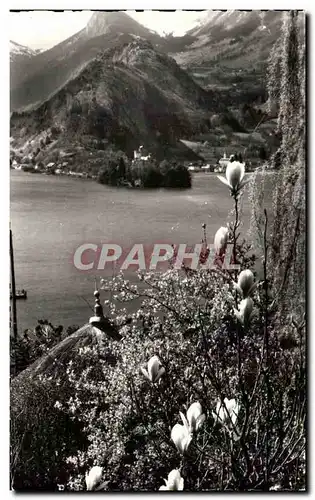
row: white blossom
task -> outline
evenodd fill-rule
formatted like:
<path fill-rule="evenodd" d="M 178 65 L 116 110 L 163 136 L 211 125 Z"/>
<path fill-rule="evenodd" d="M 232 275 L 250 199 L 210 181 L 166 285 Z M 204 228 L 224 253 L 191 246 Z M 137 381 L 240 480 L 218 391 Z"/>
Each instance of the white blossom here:
<path fill-rule="evenodd" d="M 103 468 L 98 466 L 93 466 L 89 472 L 90 473 L 86 473 L 86 482 L 87 490 L 91 492 L 100 481 L 102 477 L 103 472 Z"/>
<path fill-rule="evenodd" d="M 247 298 L 242 300 L 238 306 L 238 310 L 234 309 L 235 314 L 238 319 L 243 325 L 248 323 L 251 317 L 253 309 L 253 301 L 252 299 L 247 297 Z"/>
<path fill-rule="evenodd" d="M 227 243 L 229 234 L 229 231 L 227 227 L 220 227 L 216 233 L 214 239 L 214 243 L 215 251 L 218 252 L 226 248 Z"/>
<path fill-rule="evenodd" d="M 251 270 L 244 270 L 239 274 L 237 283 L 233 283 L 235 287 L 241 295 L 245 298 L 251 295 L 251 294 L 254 290 L 258 284 L 254 283 L 254 276 Z"/>
<path fill-rule="evenodd" d="M 198 402 L 194 402 L 189 408 L 186 413 L 186 418 L 182 412 L 180 412 L 180 415 L 182 419 L 183 423 L 188 429 L 189 433 L 197 432 L 205 420 L 205 415 L 203 414 L 201 404 Z"/>
<path fill-rule="evenodd" d="M 187 450 L 192 439 L 192 435 L 190 431 L 189 432 L 188 424 L 187 426 L 185 425 L 175 424 L 171 432 L 171 438 L 175 445 L 178 451 L 183 455 Z"/>
<path fill-rule="evenodd" d="M 180 471 L 176 469 L 174 469 L 169 473 L 168 478 L 168 480 L 164 479 L 165 483 L 166 484 L 162 486 L 158 489 L 161 491 L 182 491 L 184 488 L 184 480 L 181 476 Z"/>
<path fill-rule="evenodd" d="M 165 368 L 161 366 L 161 362 L 157 356 L 152 356 L 154 357 L 151 357 L 147 364 L 147 371 L 145 368 L 141 367 L 141 371 L 146 378 L 153 383 L 157 382 L 160 378 L 165 372 Z"/>
<path fill-rule="evenodd" d="M 218 421 L 222 424 L 229 426 L 231 426 L 231 422 L 235 426 L 238 415 L 240 409 L 239 404 L 236 399 L 232 399 L 224 398 L 224 404 L 222 404 L 220 400 L 217 403 L 215 412 L 212 413 L 216 421 Z"/>
<path fill-rule="evenodd" d="M 234 192 L 235 192 L 242 188 L 246 184 L 243 180 L 245 173 L 245 163 L 241 163 L 236 161 L 232 162 L 229 162 L 226 168 L 226 174 L 225 178 L 222 176 L 217 176 L 221 182 L 225 184 Z"/>
<path fill-rule="evenodd" d="M 282 488 L 280 484 L 276 484 L 268 489 L 270 490 L 268 491 L 280 491 Z"/>

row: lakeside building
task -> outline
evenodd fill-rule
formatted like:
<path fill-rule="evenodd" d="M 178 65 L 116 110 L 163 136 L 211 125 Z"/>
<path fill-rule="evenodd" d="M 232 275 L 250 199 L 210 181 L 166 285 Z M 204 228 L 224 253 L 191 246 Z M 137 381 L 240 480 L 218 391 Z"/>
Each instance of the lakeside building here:
<path fill-rule="evenodd" d="M 230 160 L 230 158 L 227 158 L 226 154 L 224 151 L 224 156 L 220 159 L 218 163 L 219 163 L 219 164 L 222 169 L 221 171 L 225 170 Z"/>
<path fill-rule="evenodd" d="M 144 161 L 148 161 L 151 157 L 151 153 L 148 153 L 146 156 L 145 153 L 143 145 L 139 146 L 138 150 L 134 150 L 134 156 L 133 161 L 141 160 Z"/>

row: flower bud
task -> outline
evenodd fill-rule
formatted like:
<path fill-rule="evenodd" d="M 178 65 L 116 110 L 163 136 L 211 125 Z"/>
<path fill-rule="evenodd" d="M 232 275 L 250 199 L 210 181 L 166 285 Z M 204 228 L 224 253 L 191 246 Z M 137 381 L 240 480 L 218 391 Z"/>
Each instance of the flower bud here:
<path fill-rule="evenodd" d="M 244 176 L 245 172 L 245 164 L 239 162 L 233 161 L 228 164 L 226 170 L 226 178 L 231 188 L 237 189 L 239 186 Z"/>
<path fill-rule="evenodd" d="M 157 356 L 152 356 L 148 362 L 147 366 L 147 370 L 141 366 L 141 370 L 143 374 L 147 379 L 153 383 L 157 382 L 160 378 L 165 372 L 165 368 L 161 366 L 161 362 Z"/>
<path fill-rule="evenodd" d="M 100 481 L 102 477 L 103 472 L 103 468 L 98 466 L 93 466 L 89 472 L 90 473 L 86 473 L 86 482 L 87 490 L 91 492 Z"/>
<path fill-rule="evenodd" d="M 227 227 L 222 227 L 216 232 L 214 240 L 214 245 L 216 253 L 220 253 L 222 251 L 226 249 L 229 233 L 229 231 Z"/>
<path fill-rule="evenodd" d="M 234 309 L 235 315 L 236 315 L 238 319 L 243 325 L 248 323 L 250 319 L 253 309 L 253 300 L 250 298 L 246 298 L 241 301 L 239 305 L 238 310 Z"/>
<path fill-rule="evenodd" d="M 187 450 L 192 439 L 192 435 L 189 431 L 189 427 L 185 425 L 175 424 L 171 432 L 171 438 L 175 445 L 178 451 L 183 455 Z"/>
<path fill-rule="evenodd" d="M 254 276 L 251 270 L 243 270 L 239 275 L 237 284 L 238 286 L 241 290 L 244 298 L 246 298 L 248 295 L 254 284 Z"/>
<path fill-rule="evenodd" d="M 242 182 L 245 174 L 245 163 L 241 163 L 237 161 L 233 161 L 228 163 L 226 170 L 226 177 L 221 176 L 217 176 L 219 180 L 228 186 L 234 194 L 246 184 Z"/>
<path fill-rule="evenodd" d="M 168 480 L 164 479 L 165 483 L 166 484 L 162 486 L 158 489 L 161 491 L 182 491 L 184 488 L 184 480 L 181 476 L 180 471 L 176 469 L 174 469 L 169 473 L 168 478 Z"/>
<path fill-rule="evenodd" d="M 186 414 L 187 418 L 188 426 L 191 433 L 198 431 L 198 430 L 201 426 L 205 420 L 205 415 L 203 414 L 201 405 L 199 402 L 195 402 L 189 407 Z M 185 419 L 184 414 L 180 413 L 182 420 Z"/>

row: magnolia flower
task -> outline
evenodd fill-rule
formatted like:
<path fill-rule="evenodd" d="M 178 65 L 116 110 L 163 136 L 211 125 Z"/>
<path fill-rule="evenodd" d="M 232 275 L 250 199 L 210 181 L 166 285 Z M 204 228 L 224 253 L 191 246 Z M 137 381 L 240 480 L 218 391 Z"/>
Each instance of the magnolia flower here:
<path fill-rule="evenodd" d="M 180 414 L 184 425 L 191 434 L 199 429 L 205 420 L 205 415 L 203 414 L 201 404 L 198 402 L 194 402 L 189 408 L 186 413 L 187 419 L 181 411 Z"/>
<path fill-rule="evenodd" d="M 215 235 L 214 242 L 215 251 L 218 253 L 225 249 L 226 248 L 229 234 L 229 231 L 227 227 L 221 227 L 216 233 Z"/>
<path fill-rule="evenodd" d="M 147 371 L 146 369 L 142 367 L 140 368 L 143 374 L 147 379 L 153 383 L 157 382 L 160 378 L 165 372 L 165 368 L 161 366 L 161 362 L 157 356 L 152 356 L 154 357 L 151 357 L 147 364 Z"/>
<path fill-rule="evenodd" d="M 188 425 L 187 426 L 185 425 L 175 424 L 171 432 L 171 438 L 175 445 L 178 451 L 183 455 L 187 450 L 192 439 L 192 435 L 189 430 Z"/>
<path fill-rule="evenodd" d="M 222 176 L 217 176 L 219 180 L 228 186 L 234 192 L 235 192 L 242 188 L 245 184 L 243 180 L 245 173 L 245 163 L 241 163 L 237 161 L 233 161 L 228 163 L 226 170 L 226 179 Z"/>
<path fill-rule="evenodd" d="M 268 489 L 270 490 L 268 491 L 280 491 L 282 488 L 280 484 L 276 484 Z M 301 491 L 300 489 L 299 491 Z M 303 489 L 302 491 L 304 491 Z"/>
<path fill-rule="evenodd" d="M 238 277 L 238 282 L 233 284 L 235 287 L 244 298 L 245 298 L 250 295 L 256 287 L 257 283 L 254 283 L 254 276 L 251 270 L 242 270 Z"/>
<path fill-rule="evenodd" d="M 220 421 L 223 424 L 231 425 L 231 420 L 234 427 L 238 416 L 239 406 L 238 402 L 234 399 L 229 400 L 229 399 L 225 397 L 223 405 L 220 400 L 217 402 L 216 411 L 213 415 L 216 421 Z"/>
<path fill-rule="evenodd" d="M 184 487 L 184 480 L 181 476 L 179 470 L 175 469 L 169 473 L 168 478 L 168 480 L 164 479 L 165 483 L 166 484 L 162 486 L 158 489 L 161 491 L 182 491 Z"/>
<path fill-rule="evenodd" d="M 86 482 L 87 490 L 90 491 L 94 489 L 96 485 L 100 482 L 103 472 L 103 468 L 98 466 L 93 466 L 89 472 L 90 473 L 86 473 Z"/>
<path fill-rule="evenodd" d="M 234 312 L 239 321 L 243 324 L 245 324 L 249 322 L 253 309 L 253 300 L 250 298 L 246 298 L 241 301 L 238 307 L 238 310 L 234 308 Z"/>

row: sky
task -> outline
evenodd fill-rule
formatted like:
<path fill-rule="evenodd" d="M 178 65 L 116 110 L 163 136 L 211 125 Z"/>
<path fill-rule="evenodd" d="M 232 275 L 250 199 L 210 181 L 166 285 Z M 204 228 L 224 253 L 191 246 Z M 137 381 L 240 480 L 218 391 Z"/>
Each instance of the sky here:
<path fill-rule="evenodd" d="M 70 11 L 66 12 L 39 11 L 21 12 L 10 12 L 9 17 L 9 33 L 10 39 L 20 44 L 25 45 L 33 49 L 47 49 L 64 40 L 85 27 L 93 12 L 85 10 L 80 12 L 74 12 Z M 174 12 L 159 12 L 147 10 L 143 12 L 129 11 L 125 11 L 133 18 L 145 26 L 157 32 L 162 36 L 164 31 L 165 33 L 174 32 L 174 35 L 181 35 L 195 25 L 197 19 L 203 17 L 206 13 L 194 11 L 190 12 L 178 10 Z"/>

